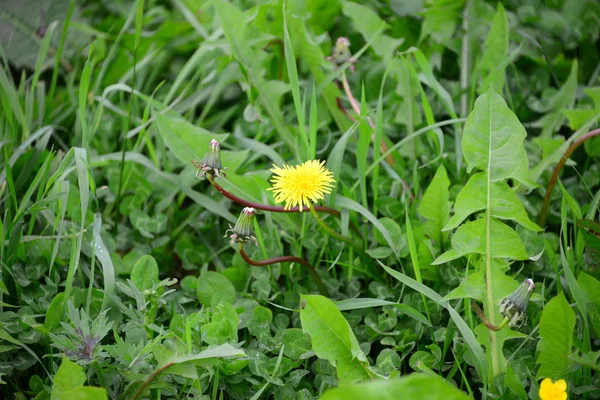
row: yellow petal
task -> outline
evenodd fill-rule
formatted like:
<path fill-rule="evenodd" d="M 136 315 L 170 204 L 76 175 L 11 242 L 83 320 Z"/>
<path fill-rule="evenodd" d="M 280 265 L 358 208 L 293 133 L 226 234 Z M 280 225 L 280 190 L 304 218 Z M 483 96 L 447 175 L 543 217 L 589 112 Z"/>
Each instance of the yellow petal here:
<path fill-rule="evenodd" d="M 557 389 L 564 392 L 567 388 L 567 384 L 565 380 L 561 379 L 557 381 L 554 384 L 556 388 Z"/>

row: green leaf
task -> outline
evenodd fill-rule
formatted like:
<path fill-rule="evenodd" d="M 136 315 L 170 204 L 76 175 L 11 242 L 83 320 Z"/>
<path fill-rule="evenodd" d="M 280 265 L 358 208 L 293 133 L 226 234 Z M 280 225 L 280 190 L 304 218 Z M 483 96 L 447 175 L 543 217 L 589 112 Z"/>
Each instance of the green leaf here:
<path fill-rule="evenodd" d="M 439 379 L 422 374 L 414 374 L 398 379 L 380 380 L 359 384 L 342 386 L 328 391 L 321 397 L 321 400 L 346 400 L 350 399 L 373 400 L 391 400 L 404 399 L 437 400 L 441 399 L 448 400 L 467 400 L 471 398 L 452 385 Z"/>
<path fill-rule="evenodd" d="M 506 66 L 505 61 L 508 55 L 509 45 L 509 28 L 506 13 L 502 3 L 498 3 L 497 11 L 494 17 L 490 31 L 484 43 L 484 48 L 479 67 L 484 79 L 480 88 L 480 92 L 485 92 L 491 87 L 498 93 L 502 93 L 505 81 L 505 70 Z"/>
<path fill-rule="evenodd" d="M 337 367 L 337 375 L 341 382 L 352 382 L 370 379 L 372 375 L 368 362 L 356 339 L 348 323 L 333 302 L 321 295 L 303 295 L 301 301 L 300 318 L 303 330 L 310 335 L 313 349 L 318 357 L 329 361 Z"/>
<path fill-rule="evenodd" d="M 458 287 L 453 290 L 442 298 L 443 301 L 446 301 L 463 298 L 470 298 L 481 301 L 483 299 L 485 291 L 484 272 L 481 268 L 479 271 L 474 272 L 461 281 Z"/>
<path fill-rule="evenodd" d="M 131 279 L 138 290 L 142 291 L 151 289 L 159 280 L 159 272 L 156 260 L 150 255 L 143 255 L 135 264 L 131 273 Z"/>
<path fill-rule="evenodd" d="M 379 16 L 374 10 L 367 6 L 345 0 L 342 4 L 343 13 L 352 20 L 354 27 L 363 37 L 366 42 L 377 34 L 383 25 L 387 27 L 387 23 L 379 17 Z M 372 41 L 372 47 L 375 52 L 387 62 L 391 61 L 397 49 L 404 41 L 404 39 L 398 39 L 382 34 Z"/>
<path fill-rule="evenodd" d="M 97 387 L 87 387 L 81 386 L 68 391 L 64 393 L 64 399 L 75 400 L 108 400 L 108 394 L 106 389 Z"/>
<path fill-rule="evenodd" d="M 523 145 L 526 134 L 525 129 L 513 112 L 509 109 L 502 97 L 490 89 L 476 100 L 474 108 L 467 120 L 464 128 L 462 146 L 464 157 L 467 163 L 469 172 L 474 169 L 480 170 L 488 173 L 490 186 L 493 182 L 512 178 L 527 186 L 535 186 L 530 177 L 527 154 Z"/>
<path fill-rule="evenodd" d="M 577 281 L 586 303 L 587 307 L 587 313 L 597 338 L 600 337 L 600 281 L 583 272 L 580 272 Z"/>
<path fill-rule="evenodd" d="M 188 165 L 192 160 L 201 160 L 208 149 L 210 140 L 215 139 L 220 142 L 224 141 L 228 138 L 229 134 L 216 134 L 196 126 L 178 116 L 172 112 L 165 114 L 157 113 L 155 121 L 160 135 L 169 149 L 184 165 Z M 221 150 L 222 165 L 234 171 L 241 165 L 250 150 L 236 151 L 231 151 Z"/>
<path fill-rule="evenodd" d="M 239 320 L 236 310 L 231 304 L 224 302 L 220 302 L 215 308 L 211 318 L 211 322 L 202 326 L 202 333 L 205 341 L 210 345 L 220 345 L 229 342 L 236 343 L 238 339 L 237 330 L 238 330 Z"/>
<path fill-rule="evenodd" d="M 235 301 L 236 295 L 235 287 L 233 285 L 225 276 L 217 272 L 211 271 L 206 271 L 199 276 L 196 288 L 197 297 L 203 306 L 215 306 L 221 301 L 226 302 L 231 304 Z"/>
<path fill-rule="evenodd" d="M 536 361 L 540 366 L 537 375 L 538 378 L 548 377 L 554 379 L 564 379 L 567 375 L 572 362 L 568 357 L 572 354 L 573 338 L 575 326 L 575 314 L 562 292 L 546 304 L 541 316 L 540 325 L 540 340 L 537 346 L 538 356 Z"/>
<path fill-rule="evenodd" d="M 296 360 L 302 358 L 302 356 L 308 353 L 312 350 L 311 344 L 310 337 L 300 329 L 294 328 L 289 329 L 285 329 L 282 335 L 283 347 L 285 356 L 291 358 L 289 359 Z"/>
<path fill-rule="evenodd" d="M 442 264 L 463 256 L 474 253 L 485 255 L 487 251 L 486 242 L 486 220 L 482 218 L 475 221 L 468 222 L 459 227 L 452 237 L 452 249 L 439 256 L 432 264 L 436 265 Z M 525 260 L 529 258 L 522 241 L 517 233 L 507 225 L 494 219 L 491 219 L 490 228 L 491 243 L 490 252 L 491 257 L 496 258 L 509 258 L 519 260 Z"/>
<path fill-rule="evenodd" d="M 396 308 L 401 312 L 418 321 L 428 326 L 432 326 L 427 318 L 421 313 L 415 309 L 405 304 L 392 302 L 386 300 L 373 298 L 353 298 L 338 301 L 334 303 L 340 311 L 377 307 L 388 305 L 394 306 Z"/>
<path fill-rule="evenodd" d="M 63 357 L 60 367 L 54 377 L 51 395 L 51 400 L 57 400 L 66 399 L 66 393 L 73 389 L 81 386 L 86 382 L 86 376 L 82 367 L 66 358 L 67 357 Z"/>
<path fill-rule="evenodd" d="M 454 208 L 454 214 L 443 229 L 445 231 L 453 229 L 462 223 L 467 217 L 476 212 L 487 209 L 487 191 L 488 185 L 487 178 L 485 173 L 475 173 L 469 180 L 457 196 Z M 490 197 L 490 212 L 493 217 L 506 220 L 513 220 L 529 230 L 536 231 L 541 231 L 541 228 L 530 220 L 523 205 L 515 193 L 504 180 L 490 184 L 491 193 Z"/>
<path fill-rule="evenodd" d="M 450 210 L 449 193 L 450 182 L 448 178 L 446 170 L 441 163 L 438 169 L 427 189 L 424 194 L 418 207 L 419 214 L 428 220 L 423 226 L 423 230 L 428 236 L 436 241 L 437 246 L 441 246 L 443 242 L 443 235 L 442 230 L 448 218 Z"/>
<path fill-rule="evenodd" d="M 562 113 L 566 116 L 569 121 L 569 126 L 574 130 L 578 130 L 587 123 L 600 118 L 600 87 L 584 88 L 585 93 L 593 100 L 593 107 L 584 107 L 573 109 L 563 109 Z"/>
<path fill-rule="evenodd" d="M 564 109 L 573 107 L 576 98 L 578 82 L 577 78 L 578 68 L 578 61 L 575 59 L 572 64 L 570 73 L 566 81 L 557 93 L 549 100 L 548 111 L 542 118 L 532 124 L 533 127 L 542 127 L 542 132 L 539 138 L 549 138 L 561 128 L 566 118 L 565 119 Z"/>

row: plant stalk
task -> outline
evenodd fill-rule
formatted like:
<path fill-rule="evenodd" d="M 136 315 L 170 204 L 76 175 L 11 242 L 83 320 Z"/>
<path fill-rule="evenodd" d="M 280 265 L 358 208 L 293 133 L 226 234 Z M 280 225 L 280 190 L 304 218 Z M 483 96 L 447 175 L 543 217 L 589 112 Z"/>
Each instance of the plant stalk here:
<path fill-rule="evenodd" d="M 305 266 L 310 274 L 322 295 L 329 297 L 329 293 L 327 289 L 322 280 L 312 265 L 306 260 L 302 258 L 294 256 L 283 256 L 275 257 L 264 260 L 257 261 L 250 258 L 244 251 L 243 244 L 239 241 L 239 252 L 243 259 L 249 264 L 255 266 L 265 266 L 278 263 L 287 262 L 297 263 Z"/>
<path fill-rule="evenodd" d="M 574 142 L 571 145 L 566 151 L 558 164 L 557 164 L 549 181 L 543 201 L 538 221 L 538 223 L 541 227 L 545 226 L 548 209 L 552 191 L 558 179 L 558 175 L 563 168 L 569 158 L 576 149 L 587 140 L 600 135 L 600 128 L 598 128 L 589 132 L 582 136 Z"/>
<path fill-rule="evenodd" d="M 275 206 L 249 201 L 241 198 L 229 192 L 217 183 L 212 175 L 208 174 L 206 176 L 214 188 L 227 198 L 241 205 L 248 207 L 252 207 L 259 210 L 281 213 L 290 213 L 309 212 L 310 210 L 304 207 L 301 211 L 298 206 L 286 209 L 285 207 L 279 206 Z M 318 206 L 313 206 L 316 211 L 321 211 L 340 218 L 341 215 L 339 211 L 330 207 L 316 205 Z M 364 243 L 361 232 L 355 224 L 351 221 L 349 221 L 349 227 L 359 236 L 360 240 Z"/>

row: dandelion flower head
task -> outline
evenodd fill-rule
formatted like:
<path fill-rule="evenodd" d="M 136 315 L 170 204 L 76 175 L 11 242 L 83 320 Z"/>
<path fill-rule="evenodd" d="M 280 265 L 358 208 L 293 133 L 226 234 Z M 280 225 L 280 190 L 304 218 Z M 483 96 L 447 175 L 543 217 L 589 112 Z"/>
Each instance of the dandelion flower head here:
<path fill-rule="evenodd" d="M 323 199 L 324 195 L 331 193 L 335 181 L 331 172 L 324 166 L 325 162 L 317 160 L 310 160 L 294 167 L 286 165 L 280 168 L 274 165 L 271 170 L 274 175 L 271 179 L 273 187 L 268 189 L 273 191 L 276 203 L 285 202 L 285 210 L 298 206 L 300 211 L 311 204 Z"/>
<path fill-rule="evenodd" d="M 541 383 L 539 391 L 539 396 L 541 400 L 567 400 L 567 395 L 566 391 L 567 389 L 567 385 L 566 381 L 561 379 L 554 382 L 549 378 L 545 378 Z"/>

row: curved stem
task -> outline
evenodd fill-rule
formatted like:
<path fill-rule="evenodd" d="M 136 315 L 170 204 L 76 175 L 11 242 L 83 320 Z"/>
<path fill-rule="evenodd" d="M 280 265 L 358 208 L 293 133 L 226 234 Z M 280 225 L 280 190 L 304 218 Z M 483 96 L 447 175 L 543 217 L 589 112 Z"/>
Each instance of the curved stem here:
<path fill-rule="evenodd" d="M 554 170 L 547 187 L 539 217 L 538 224 L 542 227 L 544 227 L 546 220 L 550 199 L 552 191 L 558 179 L 558 175 L 566 163 L 567 160 L 576 149 L 587 140 L 600 135 L 600 128 L 598 128 L 589 132 L 582 136 L 574 142 L 571 145 L 566 151 Z"/>
<path fill-rule="evenodd" d="M 309 212 L 310 210 L 304 207 L 301 211 L 298 206 L 286 209 L 281 206 L 275 206 L 249 201 L 241 198 L 229 192 L 222 187 L 215 181 L 213 175 L 207 174 L 206 176 L 214 188 L 226 197 L 235 202 L 241 205 L 265 211 L 281 213 L 290 213 Z M 339 211 L 330 207 L 316 205 L 318 206 L 313 206 L 316 211 L 321 211 L 340 218 L 341 215 Z M 362 243 L 364 240 L 360 231 L 356 225 L 351 221 L 349 221 L 349 226 L 359 237 Z"/>
<path fill-rule="evenodd" d="M 306 260 L 302 258 L 294 256 L 280 256 L 258 261 L 250 259 L 244 250 L 243 245 L 240 241 L 239 243 L 239 252 L 243 259 L 249 264 L 255 266 L 265 266 L 277 263 L 286 262 L 291 262 L 300 264 L 306 267 L 308 271 L 313 279 L 319 290 L 324 296 L 329 297 L 328 291 L 322 280 L 312 265 Z"/>
<path fill-rule="evenodd" d="M 170 362 L 158 368 L 144 381 L 136 392 L 133 398 L 133 400 L 138 400 L 140 397 L 144 392 L 149 384 L 160 374 L 175 364 L 174 362 Z"/>
<path fill-rule="evenodd" d="M 497 326 L 488 321 L 480 307 L 476 304 L 477 303 L 472 302 L 472 307 L 477 315 L 478 315 L 482 322 L 489 330 L 494 331 L 499 331 L 505 327 L 508 323 L 509 322 L 509 318 L 505 317 L 503 321 Z"/>

